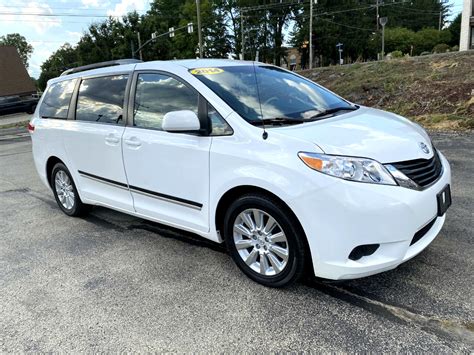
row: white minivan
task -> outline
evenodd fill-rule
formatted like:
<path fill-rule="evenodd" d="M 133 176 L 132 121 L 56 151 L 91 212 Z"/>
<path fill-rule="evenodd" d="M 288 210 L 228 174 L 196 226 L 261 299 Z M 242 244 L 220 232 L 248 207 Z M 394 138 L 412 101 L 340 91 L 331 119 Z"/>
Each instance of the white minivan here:
<path fill-rule="evenodd" d="M 95 64 L 68 70 L 59 77 L 51 80 L 29 125 L 36 168 L 43 182 L 52 190 L 61 210 L 69 216 L 80 216 L 92 205 L 98 205 L 192 232 L 219 243 L 225 242 L 234 261 L 247 276 L 264 285 L 275 287 L 288 285 L 308 270 L 318 277 L 335 280 L 363 277 L 394 268 L 418 254 L 432 242 L 444 224 L 446 211 L 451 203 L 451 173 L 448 161 L 433 145 L 428 135 L 421 127 L 398 115 L 353 104 L 309 80 L 292 72 L 263 63 L 225 60 L 190 60 L 145 62 L 122 60 Z"/>

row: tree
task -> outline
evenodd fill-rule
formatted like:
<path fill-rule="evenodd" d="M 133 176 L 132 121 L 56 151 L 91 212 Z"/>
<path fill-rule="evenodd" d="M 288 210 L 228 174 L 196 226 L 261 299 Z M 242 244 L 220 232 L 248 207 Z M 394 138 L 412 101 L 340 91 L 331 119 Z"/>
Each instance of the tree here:
<path fill-rule="evenodd" d="M 385 47 L 387 53 L 395 51 L 400 51 L 405 54 L 411 54 L 411 50 L 415 43 L 415 32 L 409 29 L 400 27 L 398 28 L 387 28 L 385 31 Z"/>
<path fill-rule="evenodd" d="M 33 51 L 33 47 L 27 42 L 25 37 L 17 33 L 9 34 L 0 37 L 0 45 L 11 46 L 15 46 L 27 70 L 29 66 L 28 62 L 31 55 Z"/>
<path fill-rule="evenodd" d="M 453 46 L 459 45 L 460 39 L 461 25 L 462 13 L 459 13 L 451 23 L 448 28 L 448 29 L 451 34 L 451 40 L 449 44 Z"/>
<path fill-rule="evenodd" d="M 63 71 L 67 69 L 78 65 L 78 59 L 77 50 L 68 43 L 66 43 L 62 46 L 47 59 L 41 66 L 41 73 L 38 79 L 38 87 L 42 90 L 46 89 L 47 81 L 50 79 L 59 76 Z"/>
<path fill-rule="evenodd" d="M 436 29 L 431 28 L 427 28 L 417 32 L 414 37 L 415 43 L 415 55 L 419 55 L 423 52 L 431 52 L 436 45 L 442 43 L 449 43 L 451 39 L 451 33 L 447 30 L 440 31 Z"/>
<path fill-rule="evenodd" d="M 413 0 L 400 3 L 400 1 L 391 3 L 386 1 L 386 6 L 381 6 L 379 9 L 379 15 L 388 17 L 388 27 L 404 27 L 416 32 L 424 28 L 438 28 L 441 15 L 441 28 L 442 28 L 449 14 L 449 9 L 450 5 L 448 0 Z"/>

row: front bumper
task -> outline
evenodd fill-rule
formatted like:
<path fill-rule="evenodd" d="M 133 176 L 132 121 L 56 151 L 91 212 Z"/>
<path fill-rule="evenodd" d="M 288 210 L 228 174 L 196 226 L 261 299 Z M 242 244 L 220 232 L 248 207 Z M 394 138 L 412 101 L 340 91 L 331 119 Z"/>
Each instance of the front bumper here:
<path fill-rule="evenodd" d="M 306 194 L 290 202 L 304 229 L 308 239 L 315 275 L 319 277 L 336 280 L 359 278 L 392 269 L 415 256 L 428 246 L 439 233 L 444 223 L 446 215 L 437 218 L 437 201 L 436 196 L 447 184 L 451 184 L 451 172 L 449 164 L 444 156 L 440 154 L 444 171 L 438 181 L 422 192 L 397 186 L 387 186 L 352 182 L 340 180 L 323 188 Z M 356 246 L 379 243 L 378 249 L 372 254 L 356 260 L 349 259 L 349 255 Z M 422 228 L 435 218 L 435 222 L 422 238 L 412 245 L 410 244 L 416 232 Z M 321 175 L 317 178 L 330 179 L 334 178 Z"/>

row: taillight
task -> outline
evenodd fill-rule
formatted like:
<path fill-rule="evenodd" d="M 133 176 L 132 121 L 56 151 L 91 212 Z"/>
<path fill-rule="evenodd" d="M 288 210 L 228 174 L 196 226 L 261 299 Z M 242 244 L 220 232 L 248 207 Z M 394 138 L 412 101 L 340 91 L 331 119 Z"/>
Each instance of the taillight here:
<path fill-rule="evenodd" d="M 31 133 L 33 133 L 35 128 L 34 125 L 33 125 L 29 122 L 27 126 L 28 131 Z"/>

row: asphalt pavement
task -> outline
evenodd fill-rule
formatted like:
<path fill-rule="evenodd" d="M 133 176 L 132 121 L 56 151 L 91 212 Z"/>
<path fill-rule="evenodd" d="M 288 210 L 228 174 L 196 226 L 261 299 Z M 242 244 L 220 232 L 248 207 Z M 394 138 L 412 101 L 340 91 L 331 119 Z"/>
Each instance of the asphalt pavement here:
<path fill-rule="evenodd" d="M 57 206 L 51 192 L 40 182 L 33 165 L 30 140 L 23 129 L 0 130 L 0 352 L 156 351 L 163 352 L 305 351 L 448 352 L 474 352 L 474 259 L 473 255 L 474 229 L 474 134 L 433 134 L 433 141 L 448 158 L 453 170 L 453 203 L 441 234 L 423 253 L 394 270 L 363 279 L 337 283 L 322 282 L 311 277 L 286 289 L 265 288 L 246 278 L 233 263 L 223 247 L 194 235 L 103 208 L 95 208 L 86 218 L 69 218 Z"/>

